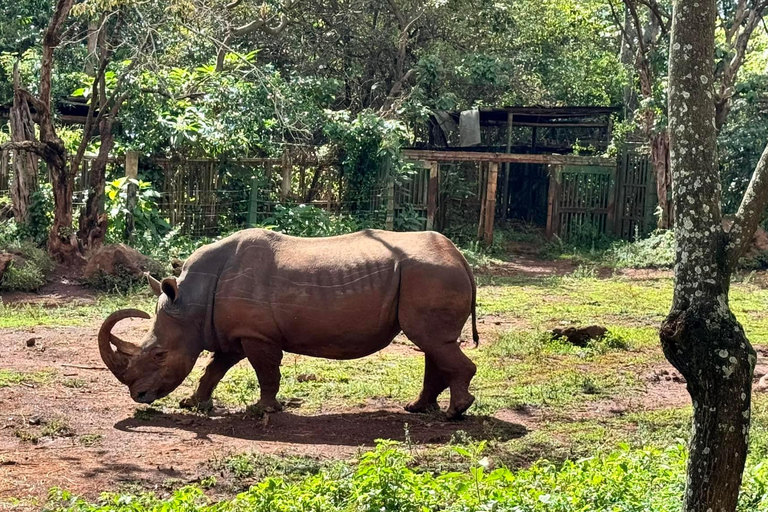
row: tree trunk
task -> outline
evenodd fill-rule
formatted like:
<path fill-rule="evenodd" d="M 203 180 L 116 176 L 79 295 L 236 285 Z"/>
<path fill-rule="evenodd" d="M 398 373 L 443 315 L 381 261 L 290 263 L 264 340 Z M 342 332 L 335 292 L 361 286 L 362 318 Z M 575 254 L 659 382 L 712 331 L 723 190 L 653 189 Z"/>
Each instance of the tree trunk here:
<path fill-rule="evenodd" d="M 13 157 L 13 180 L 10 186 L 10 193 L 12 201 L 12 208 L 15 221 L 19 224 L 27 224 L 32 193 L 38 188 L 38 157 L 33 152 L 25 151 L 15 151 Z M 10 110 L 9 115 L 11 138 L 12 142 L 32 141 L 36 140 L 34 126 L 28 103 L 22 94 L 18 68 L 18 62 L 13 68 L 14 94 L 13 104 Z"/>
<path fill-rule="evenodd" d="M 49 253 L 61 262 L 71 263 L 80 258 L 76 234 L 73 227 L 72 208 L 74 185 L 74 175 L 70 170 L 64 158 L 58 165 L 48 162 L 48 168 L 52 184 L 54 204 L 54 218 L 47 245 Z"/>
<path fill-rule="evenodd" d="M 107 219 L 104 209 L 105 193 L 106 171 L 109 155 L 114 146 L 114 136 L 112 132 L 113 118 L 106 116 L 99 122 L 99 129 L 101 136 L 101 142 L 97 156 L 91 164 L 89 182 L 89 190 L 85 207 L 82 211 L 79 223 L 78 239 L 80 243 L 80 249 L 84 254 L 101 246 L 105 238 L 107 229 Z"/>
<path fill-rule="evenodd" d="M 61 28 L 69 13 L 75 0 L 58 0 L 50 22 L 44 34 L 40 72 L 39 101 L 36 106 L 40 131 L 40 140 L 47 145 L 46 161 L 52 184 L 54 200 L 54 218 L 48 241 L 48 249 L 51 255 L 62 262 L 71 263 L 80 257 L 75 234 L 72 224 L 72 211 L 73 175 L 68 166 L 66 149 L 63 142 L 56 134 L 51 113 L 52 103 L 51 99 L 53 60 L 54 51 L 61 42 Z"/>
<path fill-rule="evenodd" d="M 750 416 L 751 384 L 756 356 L 742 329 L 729 309 L 728 298 L 731 267 L 729 252 L 732 245 L 721 224 L 721 188 L 717 162 L 713 73 L 716 8 L 714 0 L 678 0 L 674 7 L 669 65 L 669 142 L 674 191 L 673 197 L 677 248 L 673 306 L 661 329 L 660 337 L 666 358 L 686 379 L 693 406 L 693 436 L 691 440 L 684 508 L 688 512 L 735 512 L 747 451 Z"/>
<path fill-rule="evenodd" d="M 624 87 L 623 96 L 623 103 L 625 111 L 625 119 L 632 119 L 638 107 L 638 98 L 634 83 L 636 76 L 635 70 L 637 63 L 637 56 L 631 45 L 627 40 L 634 41 L 638 36 L 637 32 L 627 5 L 623 3 L 624 11 L 624 18 L 622 43 L 620 53 L 620 61 L 629 75 L 629 79 Z"/>

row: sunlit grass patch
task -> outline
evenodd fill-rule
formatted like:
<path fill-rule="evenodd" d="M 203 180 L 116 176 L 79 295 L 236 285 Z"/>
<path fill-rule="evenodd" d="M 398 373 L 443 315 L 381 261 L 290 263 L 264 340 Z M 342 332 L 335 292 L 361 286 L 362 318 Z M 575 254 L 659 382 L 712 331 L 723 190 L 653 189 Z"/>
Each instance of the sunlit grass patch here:
<path fill-rule="evenodd" d="M 18 303 L 5 304 L 0 301 L 0 328 L 20 328 L 38 326 L 75 326 L 88 325 L 106 316 L 116 310 L 126 308 L 136 308 L 150 312 L 154 311 L 156 299 L 147 292 L 143 292 L 124 296 L 103 294 L 98 295 L 94 301 L 76 301 L 58 304 Z"/>
<path fill-rule="evenodd" d="M 423 372 L 423 358 L 394 354 L 379 353 L 363 359 L 349 361 L 335 361 L 317 358 L 304 357 L 287 354 L 281 367 L 282 378 L 279 399 L 300 402 L 302 411 L 309 412 L 364 405 L 368 399 L 389 399 L 405 402 L 415 398 L 421 387 Z M 243 406 L 256 402 L 259 396 L 255 371 L 244 363 L 231 370 L 214 392 L 215 398 L 227 404 Z"/>
<path fill-rule="evenodd" d="M 263 454 L 251 452 L 245 452 L 212 459 L 208 463 L 209 469 L 217 474 L 228 477 L 234 481 L 235 488 L 246 489 L 251 485 L 268 477 L 277 477 L 292 481 L 297 481 L 304 477 L 318 474 L 323 468 L 337 463 L 333 461 L 323 460 L 317 457 L 293 455 L 281 455 Z"/>
<path fill-rule="evenodd" d="M 26 371 L 20 371 L 5 369 L 0 369 L 0 388 L 4 387 L 8 387 L 16 385 L 44 385 L 50 383 L 56 373 L 51 370 L 36 371 L 32 372 Z"/>

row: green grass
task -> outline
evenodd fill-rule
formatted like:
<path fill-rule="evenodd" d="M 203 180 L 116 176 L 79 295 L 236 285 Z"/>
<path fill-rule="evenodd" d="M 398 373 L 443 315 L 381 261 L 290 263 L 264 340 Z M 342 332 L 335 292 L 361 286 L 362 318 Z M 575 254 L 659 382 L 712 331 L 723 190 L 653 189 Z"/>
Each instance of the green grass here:
<path fill-rule="evenodd" d="M 253 484 L 269 477 L 278 477 L 292 481 L 298 481 L 305 477 L 318 474 L 322 469 L 336 463 L 313 457 L 292 455 L 276 455 L 247 452 L 214 459 L 209 462 L 208 467 L 214 473 L 231 477 L 235 483 L 235 488 L 246 489 Z"/>
<path fill-rule="evenodd" d="M 44 385 L 50 383 L 55 373 L 50 370 L 31 372 L 1 369 L 0 370 L 0 388 L 26 384 L 31 385 Z"/>
<path fill-rule="evenodd" d="M 98 295 L 94 301 L 66 303 L 55 305 L 23 303 L 0 304 L 0 329 L 21 328 L 40 326 L 76 326 L 89 325 L 116 310 L 130 307 L 137 308 L 150 312 L 154 311 L 156 299 L 147 292 L 143 292 L 124 296 L 110 295 Z"/>
<path fill-rule="evenodd" d="M 640 280 L 618 277 L 603 279 L 566 276 L 537 278 L 525 277 L 481 277 L 478 282 L 482 285 L 478 292 L 478 308 L 481 315 L 503 315 L 507 319 L 519 321 L 525 327 L 534 329 L 551 328 L 564 323 L 587 325 L 596 323 L 610 328 L 615 327 L 657 328 L 668 312 L 671 304 L 673 287 L 671 278 Z M 768 344 L 768 289 L 741 282 L 734 282 L 731 288 L 730 301 L 732 310 L 744 327 L 753 344 Z M 652 340 L 646 335 L 643 339 L 656 343 L 658 339 Z"/>
<path fill-rule="evenodd" d="M 46 422 L 41 431 L 41 435 L 45 437 L 55 438 L 60 437 L 70 437 L 75 433 L 66 420 L 57 418 Z"/>
<path fill-rule="evenodd" d="M 102 436 L 99 434 L 85 434 L 78 437 L 78 442 L 83 446 L 87 447 L 91 447 L 100 444 L 102 440 Z"/>

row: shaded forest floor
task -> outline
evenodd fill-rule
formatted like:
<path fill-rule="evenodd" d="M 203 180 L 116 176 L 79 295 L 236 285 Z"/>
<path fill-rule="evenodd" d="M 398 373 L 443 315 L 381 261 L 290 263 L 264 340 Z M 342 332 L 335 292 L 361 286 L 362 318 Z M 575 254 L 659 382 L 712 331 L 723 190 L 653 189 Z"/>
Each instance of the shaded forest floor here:
<path fill-rule="evenodd" d="M 401 409 L 421 389 L 423 355 L 402 336 L 383 352 L 355 361 L 330 361 L 289 355 L 284 358 L 281 396 L 287 411 L 254 418 L 244 408 L 255 400 L 259 390 L 253 372 L 244 362 L 233 369 L 215 393 L 216 407 L 208 414 L 179 410 L 177 401 L 191 393 L 207 358 L 202 357 L 192 375 L 174 394 L 148 407 L 132 402 L 126 389 L 102 366 L 95 339 L 102 317 L 116 308 L 130 306 L 152 311 L 154 299 L 144 290 L 124 296 L 95 295 L 62 280 L 38 294 L 4 296 L 0 317 L 0 509 L 38 509 L 51 487 L 58 486 L 93 499 L 102 491 L 169 491 L 194 481 L 208 487 L 212 496 L 230 496 L 271 473 L 294 476 L 312 473 L 337 460 L 353 461 L 379 439 L 396 439 L 409 445 L 419 466 L 436 472 L 462 469 L 466 461 L 455 455 L 454 446 L 473 446 L 486 439 L 486 455 L 496 463 L 518 468 L 541 458 L 560 460 L 612 450 L 619 444 L 665 446 L 688 436 L 690 411 L 684 382 L 665 361 L 658 345 L 657 328 L 672 298 L 671 273 L 660 271 L 616 271 L 582 267 L 570 261 L 540 261 L 522 258 L 489 266 L 478 273 L 481 345 L 464 349 L 480 368 L 472 386 L 478 400 L 464 421 L 447 423 L 441 415 L 409 415 Z M 732 289 L 732 306 L 759 352 L 756 378 L 768 371 L 768 288 L 765 274 L 741 276 Z M 583 348 L 552 340 L 546 332 L 554 327 L 595 324 L 609 328 L 608 338 Z M 756 394 L 752 452 L 768 453 L 768 398 Z M 133 320 L 120 323 L 116 330 L 123 338 L 139 340 L 147 328 L 147 321 Z"/>

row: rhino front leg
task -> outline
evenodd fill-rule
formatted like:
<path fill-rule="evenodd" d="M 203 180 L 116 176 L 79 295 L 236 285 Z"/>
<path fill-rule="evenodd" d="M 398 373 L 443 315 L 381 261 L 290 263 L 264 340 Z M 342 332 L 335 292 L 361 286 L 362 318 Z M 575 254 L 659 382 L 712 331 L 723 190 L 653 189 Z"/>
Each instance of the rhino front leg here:
<path fill-rule="evenodd" d="M 213 404 L 211 396 L 215 388 L 229 370 L 246 356 L 242 354 L 228 353 L 215 353 L 207 366 L 203 375 L 199 382 L 196 390 L 192 396 L 182 400 L 179 405 L 183 408 L 196 408 L 204 410 L 212 409 Z"/>
<path fill-rule="evenodd" d="M 243 340 L 242 344 L 249 361 L 256 373 L 260 388 L 260 398 L 255 407 L 263 412 L 276 412 L 282 410 L 282 405 L 277 399 L 281 377 L 280 369 L 283 353 L 279 346 L 271 342 L 259 340 Z"/>

